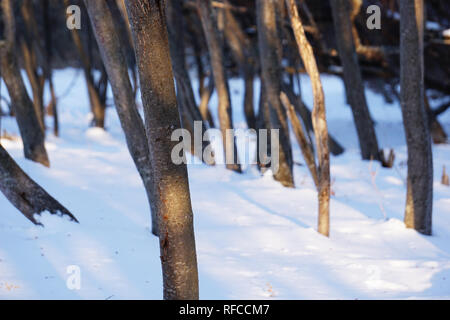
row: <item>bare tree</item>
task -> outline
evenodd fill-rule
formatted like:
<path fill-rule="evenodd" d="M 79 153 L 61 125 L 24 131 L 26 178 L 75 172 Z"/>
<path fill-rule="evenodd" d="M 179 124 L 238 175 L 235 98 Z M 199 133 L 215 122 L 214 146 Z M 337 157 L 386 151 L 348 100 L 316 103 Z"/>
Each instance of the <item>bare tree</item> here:
<path fill-rule="evenodd" d="M 381 159 L 373 121 L 368 108 L 359 64 L 355 46 L 355 42 L 352 31 L 352 22 L 350 17 L 351 1 L 345 0 L 334 0 L 330 2 L 332 8 L 335 32 L 340 59 L 343 66 L 344 80 L 348 101 L 351 107 L 357 131 L 362 159 L 367 160 L 373 159 L 378 160 Z"/>
<path fill-rule="evenodd" d="M 149 143 L 150 155 L 153 171 L 153 176 L 157 185 L 155 191 L 161 205 L 158 218 L 159 223 L 161 258 L 164 286 L 164 299 L 198 299 L 198 275 L 192 212 L 187 169 L 185 164 L 175 165 L 171 158 L 171 152 L 177 142 L 171 141 L 171 135 L 173 131 L 180 127 L 179 114 L 174 86 L 166 24 L 164 0 L 127 0 L 126 4 L 132 30 L 141 86 L 141 92 L 145 116 L 145 125 Z"/>
<path fill-rule="evenodd" d="M 26 158 L 44 165 L 48 167 L 50 164 L 44 143 L 45 138 L 32 102 L 26 90 L 20 71 L 15 54 L 15 21 L 12 0 L 3 0 L 1 5 L 3 13 L 3 20 L 5 29 L 6 41 L 0 42 L 0 50 L 2 75 L 8 90 L 23 142 L 24 148 L 24 154 Z"/>
<path fill-rule="evenodd" d="M 316 146 L 318 157 L 318 183 L 319 213 L 318 232 L 329 237 L 329 212 L 330 190 L 330 169 L 328 135 L 324 95 L 319 72 L 312 48 L 308 41 L 300 18 L 295 0 L 286 0 L 286 5 L 291 21 L 291 23 L 303 63 L 307 72 L 311 79 L 314 99 L 314 107 L 312 113 L 312 118 L 316 142 Z"/>
<path fill-rule="evenodd" d="M 35 215 L 39 215 L 43 212 L 47 212 L 61 216 L 67 216 L 71 221 L 79 222 L 68 210 L 52 197 L 41 187 L 35 182 L 20 168 L 3 147 L 0 144 L 0 190 L 11 203 L 28 219 L 35 224 L 42 225 L 36 220 Z"/>
<path fill-rule="evenodd" d="M 241 167 L 239 163 L 234 136 L 230 137 L 227 133 L 227 130 L 233 129 L 230 94 L 224 63 L 221 36 L 218 31 L 216 19 L 213 12 L 210 0 L 197 0 L 197 7 L 202 24 L 208 47 L 214 81 L 219 100 L 219 116 L 220 128 L 222 132 L 224 152 L 226 160 L 226 165 L 227 169 L 237 172 L 241 172 Z"/>
<path fill-rule="evenodd" d="M 433 166 L 430 130 L 426 111 L 424 105 L 424 60 L 423 56 L 424 48 L 424 5 L 423 0 L 400 0 L 400 37 L 401 59 L 401 104 L 408 151 L 407 198 L 404 222 L 408 228 L 413 228 L 423 234 L 432 235 L 432 209 L 433 187 Z"/>
<path fill-rule="evenodd" d="M 202 138 L 206 133 L 207 126 L 202 120 L 202 116 L 199 109 L 196 104 L 193 90 L 186 66 L 185 57 L 184 32 L 184 24 L 182 10 L 182 0 L 166 0 L 166 6 L 169 40 L 171 52 L 171 58 L 176 82 L 177 96 L 181 110 L 182 120 L 182 126 L 190 131 L 192 138 L 194 135 L 194 121 L 202 121 Z M 191 141 L 191 153 L 203 161 L 208 160 L 203 157 L 203 151 L 208 147 L 209 143 L 208 139 L 202 140 L 202 146 L 198 148 L 195 147 L 194 138 Z M 215 162 L 207 163 L 213 165 Z"/>
<path fill-rule="evenodd" d="M 280 96 L 282 102 L 287 112 L 288 117 L 292 125 L 292 127 L 303 156 L 313 179 L 316 189 L 319 185 L 317 167 L 315 161 L 315 157 L 314 150 L 312 145 L 308 139 L 304 129 L 298 117 L 294 107 L 289 100 L 288 96 L 283 92 L 282 92 Z"/>
<path fill-rule="evenodd" d="M 255 122 L 254 100 L 253 87 L 255 66 L 253 61 L 256 55 L 254 49 L 250 40 L 235 17 L 230 7 L 223 9 L 224 19 L 224 30 L 223 30 L 225 37 L 233 55 L 235 61 L 236 61 L 244 79 L 244 111 L 248 127 L 254 129 L 256 125 Z M 229 5 L 228 1 L 225 2 Z"/>
<path fill-rule="evenodd" d="M 50 103 L 47 109 L 49 114 L 53 116 L 53 131 L 55 136 L 59 136 L 59 120 L 57 102 L 57 98 L 55 92 L 53 80 L 52 69 L 53 54 L 52 41 L 52 26 L 50 21 L 50 17 L 49 0 L 44 0 L 43 5 L 43 15 L 45 39 L 44 40 L 45 59 L 44 68 L 44 74 L 49 86 L 50 91 L 51 99 Z"/>
<path fill-rule="evenodd" d="M 84 0 L 86 6 L 97 42 L 108 77 L 111 84 L 115 102 L 120 121 L 125 134 L 127 145 L 145 187 L 152 215 L 152 232 L 158 236 L 157 217 L 157 213 L 158 207 L 157 202 L 159 199 L 155 197 L 155 184 L 152 176 L 151 161 L 150 163 L 148 141 L 146 136 L 144 124 L 136 105 L 125 58 L 122 52 L 118 34 L 116 33 L 113 18 L 108 6 L 107 1 L 116 1 L 114 0 L 101 1 L 95 0 Z"/>
<path fill-rule="evenodd" d="M 102 75 L 96 84 L 92 72 L 92 62 L 90 58 L 89 51 L 86 50 L 83 44 L 79 31 L 75 28 L 71 30 L 72 38 L 79 55 L 81 64 L 84 74 L 88 91 L 88 95 L 93 118 L 93 123 L 95 127 L 104 128 L 105 123 L 106 95 L 106 87 L 105 80 L 107 82 L 106 73 L 102 70 Z M 70 0 L 63 0 L 66 7 L 70 6 Z"/>
<path fill-rule="evenodd" d="M 25 68 L 32 90 L 34 107 L 41 127 L 45 135 L 45 112 L 43 98 L 46 75 L 43 71 L 46 67 L 42 66 L 42 69 L 39 62 L 43 61 L 46 62 L 43 46 L 41 46 L 40 35 L 38 24 L 35 17 L 35 8 L 31 0 L 23 0 L 21 6 L 22 17 L 25 23 L 25 30 L 20 34 L 21 40 L 20 42 L 23 55 Z"/>
<path fill-rule="evenodd" d="M 274 178 L 287 187 L 294 187 L 293 172 L 293 163 L 291 146 L 289 138 L 289 127 L 287 121 L 286 113 L 280 101 L 281 85 L 281 45 L 278 32 L 277 21 L 276 5 L 274 0 L 257 0 L 257 21 L 258 35 L 259 51 L 261 66 L 261 75 L 264 82 L 265 92 L 270 112 L 270 125 L 272 129 L 279 129 L 280 144 L 279 145 L 279 167 L 278 172 L 274 173 Z"/>

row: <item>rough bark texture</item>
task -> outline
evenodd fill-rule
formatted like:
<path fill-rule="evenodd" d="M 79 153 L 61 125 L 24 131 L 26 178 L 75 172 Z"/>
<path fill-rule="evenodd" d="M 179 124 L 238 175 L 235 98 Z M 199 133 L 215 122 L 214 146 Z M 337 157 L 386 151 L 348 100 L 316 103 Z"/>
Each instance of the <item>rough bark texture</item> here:
<path fill-rule="evenodd" d="M 270 121 L 272 129 L 279 129 L 279 136 L 280 140 L 279 147 L 279 168 L 277 172 L 274 172 L 274 178 L 287 187 L 294 187 L 293 174 L 293 163 L 291 146 L 289 138 L 289 127 L 287 121 L 286 114 L 280 100 L 281 86 L 281 45 L 278 32 L 276 13 L 276 5 L 274 0 L 257 0 L 257 19 L 258 37 L 261 65 L 261 72 L 265 88 L 265 95 L 267 99 L 270 111 Z"/>
<path fill-rule="evenodd" d="M 165 16 L 164 1 L 152 0 L 128 0 L 126 4 L 132 29 L 141 86 L 141 92 L 145 116 L 145 126 L 149 142 L 150 156 L 152 163 L 154 178 L 156 182 L 156 195 L 160 200 L 161 205 L 159 218 L 160 243 L 165 299 L 198 299 L 198 276 L 192 211 L 187 170 L 186 165 L 175 165 L 171 158 L 171 151 L 177 143 L 170 140 L 172 132 L 180 127 L 180 123 L 173 78 Z"/>
<path fill-rule="evenodd" d="M 318 232 L 329 237 L 329 212 L 330 190 L 330 165 L 328 143 L 328 132 L 326 118 L 324 95 L 319 72 L 312 48 L 306 37 L 304 29 L 298 13 L 298 9 L 294 0 L 286 0 L 286 4 L 291 21 L 291 23 L 302 60 L 306 70 L 311 79 L 314 101 L 314 107 L 312 113 L 312 118 L 316 142 L 316 146 L 318 157 L 318 173 L 319 213 Z"/>
<path fill-rule="evenodd" d="M 412 228 L 426 235 L 432 235 L 432 206 L 433 184 L 433 171 L 430 129 L 424 103 L 424 62 L 423 58 L 424 22 L 423 0 L 400 0 L 400 7 L 401 21 L 400 25 L 401 57 L 401 104 L 408 151 L 407 201 L 404 220 L 407 227 Z"/>
<path fill-rule="evenodd" d="M 225 68 L 222 47 L 215 17 L 209 0 L 197 0 L 197 7 L 202 24 L 208 47 L 214 80 L 215 86 L 217 91 L 219 102 L 219 116 L 220 128 L 222 132 L 224 152 L 226 160 L 226 168 L 241 173 L 241 167 L 239 163 L 235 139 L 227 136 L 226 131 L 233 128 L 233 124 L 231 114 L 231 104 L 229 88 Z"/>
<path fill-rule="evenodd" d="M 351 2 L 347 0 L 333 0 L 331 3 L 336 37 L 340 59 L 343 66 L 344 80 L 348 101 L 351 107 L 358 136 L 361 153 L 363 159 L 368 160 L 372 159 L 379 160 L 380 156 L 373 120 L 371 118 L 367 104 L 361 73 L 355 46 L 355 42 L 352 31 L 352 24 L 350 16 Z"/>
<path fill-rule="evenodd" d="M 26 90 L 19 68 L 15 54 L 15 50 L 14 46 L 15 40 L 15 21 L 13 13 L 13 8 L 11 0 L 2 0 L 3 19 L 5 28 L 6 40 L 0 43 L 0 50 L 2 75 L 8 89 L 24 146 L 24 154 L 27 159 L 40 163 L 47 167 L 50 165 L 44 142 L 45 138 L 31 100 Z"/>
<path fill-rule="evenodd" d="M 115 30 L 114 22 L 106 1 L 90 0 L 84 0 L 87 9 L 102 58 L 113 92 L 116 107 L 122 127 L 124 131 L 128 148 L 145 187 L 152 215 L 152 232 L 158 236 L 157 217 L 158 207 L 155 195 L 149 151 L 148 142 L 143 121 L 138 112 L 130 80 L 128 74 L 127 64 L 120 45 L 119 37 Z"/>
<path fill-rule="evenodd" d="M 63 206 L 51 196 L 25 173 L 21 169 L 2 146 L 0 144 L 0 190 L 11 203 L 28 219 L 35 224 L 42 225 L 36 220 L 34 215 L 39 215 L 43 212 L 47 212 L 61 216 L 66 216 L 73 221 L 78 222 L 74 216 Z"/>

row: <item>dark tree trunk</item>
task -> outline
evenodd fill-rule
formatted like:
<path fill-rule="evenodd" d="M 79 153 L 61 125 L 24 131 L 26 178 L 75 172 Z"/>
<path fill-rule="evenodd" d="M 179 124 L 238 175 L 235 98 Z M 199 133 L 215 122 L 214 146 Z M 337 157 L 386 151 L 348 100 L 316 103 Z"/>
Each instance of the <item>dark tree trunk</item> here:
<path fill-rule="evenodd" d="M 205 124 L 202 120 L 202 116 L 199 109 L 196 104 L 194 94 L 185 61 L 184 30 L 185 30 L 182 11 L 182 6 L 183 2 L 180 0 L 166 0 L 167 16 L 167 21 L 170 47 L 171 49 L 171 58 L 177 86 L 177 95 L 182 113 L 182 123 L 183 127 L 190 131 L 192 137 L 194 137 L 194 121 L 202 121 L 202 138 L 207 128 Z M 202 148 L 195 149 L 194 139 L 191 139 L 191 153 L 198 157 L 200 160 L 204 161 L 203 154 L 204 149 L 208 147 L 209 141 L 202 141 Z M 207 163 L 212 165 L 215 163 Z"/>
<path fill-rule="evenodd" d="M 156 195 L 160 200 L 161 205 L 159 218 L 160 243 L 165 299 L 198 299 L 198 276 L 192 211 L 187 170 L 186 164 L 175 165 L 171 158 L 171 153 L 177 142 L 171 141 L 171 133 L 180 127 L 180 121 L 173 79 L 164 6 L 164 1 L 158 0 L 127 0 L 126 4 L 132 30 L 140 79 L 142 98 L 145 116 L 145 125 L 149 143 L 150 155 L 156 183 Z"/>
<path fill-rule="evenodd" d="M 209 0 L 197 0 L 197 7 L 202 24 L 208 47 L 214 81 L 218 96 L 219 102 L 219 116 L 220 128 L 222 132 L 224 152 L 225 156 L 227 169 L 241 173 L 241 167 L 239 163 L 235 141 L 234 137 L 228 137 L 226 131 L 233 128 L 230 94 L 226 73 L 220 35 L 217 26 L 216 20 Z"/>
<path fill-rule="evenodd" d="M 270 121 L 272 129 L 279 129 L 279 136 L 280 140 L 279 147 L 279 168 L 277 172 L 274 172 L 274 178 L 286 187 L 294 187 L 293 172 L 293 163 L 291 145 L 289 138 L 289 127 L 287 122 L 286 113 L 280 101 L 281 85 L 282 81 L 280 68 L 281 64 L 281 45 L 278 34 L 276 14 L 276 6 L 274 0 L 257 0 L 257 17 L 258 37 L 261 66 L 261 72 L 265 87 L 265 94 L 268 102 L 270 113 Z"/>
<path fill-rule="evenodd" d="M 248 128 L 255 129 L 256 127 L 255 121 L 253 85 L 254 77 L 254 67 L 252 59 L 254 58 L 255 54 L 253 51 L 252 44 L 232 12 L 228 7 L 224 12 L 225 20 L 224 34 L 233 55 L 234 59 L 237 63 L 243 77 L 245 86 L 244 101 L 244 108 L 245 116 Z"/>
<path fill-rule="evenodd" d="M 79 55 L 85 78 L 87 87 L 91 110 L 93 117 L 93 123 L 95 127 L 104 128 L 105 124 L 105 111 L 106 107 L 102 97 L 102 94 L 99 89 L 96 85 L 92 73 L 91 59 L 90 54 L 90 50 L 86 51 L 81 40 L 80 34 L 77 29 L 74 29 L 69 32 L 71 32 L 72 38 Z M 64 3 L 67 8 L 70 4 L 70 0 L 64 0 Z M 104 92 L 106 93 L 106 89 Z"/>
<path fill-rule="evenodd" d="M 88 11 L 92 26 L 107 74 L 112 87 L 116 107 L 122 127 L 124 131 L 128 148 L 145 187 L 152 215 L 152 232 L 158 236 L 157 218 L 159 206 L 157 202 L 158 198 L 155 195 L 151 164 L 149 156 L 149 148 L 143 121 L 137 109 L 131 84 L 129 79 L 126 61 L 122 51 L 118 34 L 115 31 L 113 18 L 106 1 L 90 0 L 85 0 L 84 2 Z"/>
<path fill-rule="evenodd" d="M 423 58 L 424 26 L 424 15 L 423 0 L 400 0 L 401 82 L 401 104 L 408 151 L 408 159 L 407 198 L 405 214 L 405 223 L 408 228 L 413 228 L 423 234 L 431 235 L 432 231 L 433 171 L 433 166 L 430 131 L 428 120 L 424 104 L 424 62 Z"/>
<path fill-rule="evenodd" d="M 51 100 L 50 104 L 48 108 L 49 113 L 53 116 L 54 125 L 53 130 L 55 136 L 59 136 L 59 120 L 58 115 L 57 100 L 53 84 L 52 65 L 53 54 L 52 49 L 52 27 L 50 22 L 49 11 L 49 0 L 44 0 L 43 5 L 43 15 L 45 38 L 45 43 L 44 47 L 45 53 L 45 60 L 44 73 L 49 85 Z"/>
<path fill-rule="evenodd" d="M 352 110 L 358 136 L 362 159 L 367 160 L 373 159 L 380 160 L 380 154 L 373 121 L 371 118 L 367 104 L 363 83 L 352 31 L 352 23 L 350 18 L 351 2 L 347 0 L 333 0 L 331 2 L 335 31 L 340 59 L 343 66 L 344 80 L 348 101 Z"/>
<path fill-rule="evenodd" d="M 41 70 L 39 70 L 39 62 L 43 62 L 46 63 L 44 49 L 41 44 L 40 38 L 39 27 L 35 17 L 35 8 L 30 0 L 24 0 L 21 5 L 22 16 L 25 23 L 25 29 L 21 37 L 21 43 L 25 66 L 26 71 L 29 79 L 33 94 L 33 102 L 36 113 L 45 136 L 45 112 L 43 99 L 45 80 L 46 80 L 44 70 L 48 69 L 43 64 Z"/>
<path fill-rule="evenodd" d="M 24 148 L 24 154 L 26 158 L 44 165 L 48 167 L 50 164 L 44 143 L 45 138 L 31 100 L 27 92 L 19 69 L 14 47 L 15 39 L 15 22 L 11 0 L 2 0 L 2 6 L 6 38 L 6 42 L 1 43 L 0 51 L 2 75 L 8 90 L 23 142 Z"/>
<path fill-rule="evenodd" d="M 61 216 L 66 216 L 73 221 L 78 222 L 76 219 L 68 210 L 52 197 L 41 187 L 28 176 L 16 163 L 0 144 L 0 190 L 11 203 L 28 219 L 35 224 L 42 225 L 36 220 L 34 215 L 39 215 L 43 212 L 49 212 Z"/>

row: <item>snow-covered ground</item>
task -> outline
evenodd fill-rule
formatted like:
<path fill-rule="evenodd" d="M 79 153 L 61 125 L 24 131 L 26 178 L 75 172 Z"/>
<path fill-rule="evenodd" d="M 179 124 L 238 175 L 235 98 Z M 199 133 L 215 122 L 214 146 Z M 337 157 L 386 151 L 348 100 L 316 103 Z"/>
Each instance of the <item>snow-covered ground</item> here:
<path fill-rule="evenodd" d="M 286 189 L 273 180 L 270 174 L 261 177 L 255 168 L 249 168 L 241 175 L 230 172 L 219 166 L 190 165 L 189 174 L 193 205 L 200 281 L 200 296 L 204 299 L 393 299 L 420 298 L 450 298 L 450 188 L 439 184 L 444 164 L 450 170 L 450 146 L 433 146 L 435 175 L 434 196 L 433 237 L 426 237 L 405 228 L 402 220 L 405 200 L 406 152 L 399 105 L 385 105 L 381 97 L 367 91 L 370 108 L 375 121 L 380 145 L 384 148 L 394 148 L 396 153 L 395 169 L 384 169 L 377 163 L 360 161 L 350 109 L 345 104 L 342 82 L 335 77 L 323 76 L 330 132 L 346 147 L 346 154 L 331 159 L 332 188 L 331 217 L 331 235 L 328 239 L 316 233 L 317 211 L 316 191 L 305 165 L 295 165 L 296 189 Z M 88 101 L 82 75 L 73 84 L 74 70 L 66 70 L 55 73 L 56 90 L 60 98 L 61 138 L 54 138 L 49 129 L 47 144 L 51 165 L 49 169 L 25 160 L 14 119 L 2 118 L 2 128 L 17 139 L 0 141 L 25 171 L 71 211 L 81 222 L 76 224 L 45 214 L 41 219 L 46 228 L 33 226 L 0 193 L 0 299 L 51 299 L 162 299 L 162 285 L 158 240 L 149 232 L 150 216 L 145 193 L 139 177 L 127 150 L 115 110 L 109 107 L 107 115 L 107 131 L 89 128 Z M 231 80 L 235 126 L 245 127 L 241 105 L 243 93 L 242 80 Z M 69 290 L 66 283 L 68 277 L 67 268 L 72 265 L 80 266 L 81 274 L 81 290 Z M 308 105 L 312 106 L 311 88 L 307 77 L 302 77 L 303 95 Z M 293 143 L 295 162 L 304 164 L 298 146 Z M 439 119 L 450 133 L 450 113 Z M 216 95 L 210 105 L 217 116 Z"/>

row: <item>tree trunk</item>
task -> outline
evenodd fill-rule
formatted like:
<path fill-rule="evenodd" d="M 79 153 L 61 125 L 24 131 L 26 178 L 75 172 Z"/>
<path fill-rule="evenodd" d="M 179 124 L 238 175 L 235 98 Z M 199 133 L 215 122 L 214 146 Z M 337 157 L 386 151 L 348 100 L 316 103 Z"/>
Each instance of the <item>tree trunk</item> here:
<path fill-rule="evenodd" d="M 186 164 L 175 165 L 171 158 L 171 153 L 177 142 L 171 141 L 171 133 L 180 127 L 179 114 L 174 86 L 164 8 L 164 0 L 127 0 L 126 5 L 131 24 L 140 79 L 142 98 L 145 116 L 145 126 L 149 142 L 150 156 L 153 168 L 153 176 L 156 182 L 156 195 L 159 199 L 161 204 L 159 219 L 160 243 L 165 299 L 198 299 L 198 276 L 192 211 L 187 170 Z"/>
<path fill-rule="evenodd" d="M 105 122 L 105 111 L 106 107 L 102 100 L 101 94 L 95 84 L 94 79 L 92 72 L 91 60 L 82 43 L 80 35 L 77 29 L 74 29 L 69 32 L 71 32 L 72 38 L 79 55 L 84 74 L 87 87 L 91 110 L 93 117 L 93 123 L 95 127 L 104 128 Z M 70 4 L 69 0 L 64 0 L 65 5 L 67 8 Z"/>
<path fill-rule="evenodd" d="M 340 59 L 343 66 L 344 80 L 348 101 L 351 107 L 357 131 L 362 159 L 367 160 L 373 159 L 376 160 L 381 160 L 374 124 L 368 108 L 359 64 L 352 31 L 352 23 L 350 17 L 350 1 L 346 0 L 333 0 L 331 2 L 335 32 Z"/>
<path fill-rule="evenodd" d="M 244 112 L 248 128 L 255 129 L 256 126 L 255 121 L 256 121 L 255 117 L 253 95 L 254 66 L 252 60 L 255 55 L 253 51 L 251 42 L 234 16 L 230 8 L 226 8 L 224 13 L 225 17 L 225 21 L 224 34 L 233 55 L 235 61 L 236 61 L 244 79 L 244 87 L 245 91 L 244 96 Z"/>
<path fill-rule="evenodd" d="M 155 195 L 151 164 L 149 156 L 149 148 L 143 121 L 138 111 L 128 73 L 127 64 L 121 48 L 119 37 L 115 31 L 113 18 L 106 1 L 84 0 L 91 21 L 92 27 L 112 89 L 117 110 L 122 127 L 124 131 L 128 148 L 146 189 L 147 196 L 151 210 L 152 220 L 152 232 L 158 236 L 157 218 L 158 206 Z"/>
<path fill-rule="evenodd" d="M 27 92 L 20 72 L 15 54 L 15 50 L 14 46 L 15 40 L 15 22 L 11 0 L 2 0 L 2 6 L 6 38 L 6 42 L 1 42 L 0 47 L 1 63 L 2 75 L 8 89 L 12 104 L 16 117 L 24 147 L 24 154 L 26 158 L 44 165 L 48 167 L 50 164 L 44 143 L 45 138 L 31 100 Z"/>
<path fill-rule="evenodd" d="M 43 97 L 45 81 L 44 66 L 42 66 L 42 72 L 39 72 L 39 66 L 38 61 L 42 61 L 46 62 L 43 49 L 39 41 L 40 36 L 37 22 L 35 18 L 35 9 L 31 0 L 24 0 L 21 6 L 22 17 L 25 23 L 25 31 L 21 36 L 21 43 L 25 66 L 26 71 L 29 79 L 33 94 L 33 104 L 41 127 L 45 136 L 45 114 Z"/>
<path fill-rule="evenodd" d="M 408 151 L 408 159 L 407 198 L 405 214 L 405 223 L 408 228 L 413 228 L 423 234 L 432 235 L 433 167 L 430 130 L 424 103 L 424 62 L 423 58 L 424 26 L 424 15 L 423 0 L 400 0 L 400 37 L 401 59 L 401 104 Z"/>
<path fill-rule="evenodd" d="M 35 224 L 40 225 L 42 224 L 36 220 L 34 215 L 39 215 L 43 212 L 49 212 L 61 216 L 66 216 L 73 221 L 78 222 L 76 219 L 68 210 L 52 197 L 41 187 L 28 176 L 16 163 L 0 144 L 0 190 L 11 203 L 28 219 Z"/>
<path fill-rule="evenodd" d="M 215 128 L 215 125 L 214 120 L 211 113 L 209 109 L 209 102 L 214 90 L 214 81 L 212 77 L 210 77 L 209 82 L 207 87 L 203 90 L 201 95 L 199 108 L 203 121 L 208 122 L 209 127 L 211 128 Z"/>
<path fill-rule="evenodd" d="M 234 136 L 230 138 L 227 134 L 227 130 L 233 129 L 230 94 L 229 89 L 224 62 L 222 47 L 216 21 L 212 9 L 211 4 L 209 0 L 197 0 L 197 7 L 202 24 L 208 47 L 214 81 L 218 96 L 219 102 L 219 116 L 220 128 L 222 132 L 224 152 L 225 156 L 227 169 L 241 173 L 241 167 L 238 158 L 237 150 Z"/>
<path fill-rule="evenodd" d="M 53 116 L 54 125 L 53 130 L 55 136 L 59 136 L 59 121 L 57 104 L 57 100 L 53 84 L 52 65 L 53 54 L 52 49 L 52 27 L 50 23 L 49 10 L 49 0 L 44 0 L 43 5 L 43 15 L 45 38 L 45 44 L 44 48 L 45 52 L 45 58 L 46 62 L 44 66 L 44 73 L 49 85 L 51 100 L 50 104 L 48 108 L 49 113 Z"/>
<path fill-rule="evenodd" d="M 306 70 L 311 79 L 314 101 L 314 107 L 312 113 L 312 118 L 315 136 L 318 159 L 318 179 L 319 183 L 318 187 L 319 209 L 319 213 L 318 232 L 329 237 L 329 213 L 330 191 L 330 170 L 328 132 L 326 118 L 326 114 L 324 96 L 323 90 L 317 65 L 312 48 L 306 37 L 304 29 L 298 13 L 298 9 L 295 0 L 286 0 L 286 5 L 291 21 L 291 23 L 302 60 Z"/>
<path fill-rule="evenodd" d="M 169 40 L 171 52 L 171 56 L 173 68 L 177 86 L 177 95 L 183 116 L 182 126 L 190 132 L 192 137 L 194 137 L 194 121 L 202 121 L 202 138 L 204 135 L 207 128 L 205 124 L 202 120 L 202 116 L 199 109 L 196 104 L 194 94 L 185 61 L 184 28 L 182 9 L 182 0 L 167 0 L 166 3 Z M 199 158 L 200 160 L 205 161 L 203 157 L 203 152 L 209 145 L 208 139 L 205 141 L 202 140 L 202 148 L 195 149 L 194 139 L 191 139 L 191 153 Z M 214 165 L 214 162 L 206 164 Z"/>
<path fill-rule="evenodd" d="M 274 0 L 257 0 L 257 21 L 259 49 L 261 64 L 261 74 L 264 82 L 265 90 L 265 95 L 268 102 L 270 113 L 270 121 L 272 129 L 279 129 L 279 136 L 280 140 L 279 147 L 279 168 L 277 172 L 274 172 L 274 178 L 286 187 L 294 187 L 293 172 L 293 163 L 291 146 L 289 138 L 289 127 L 287 122 L 286 113 L 280 101 L 281 85 L 281 72 L 280 68 L 281 62 L 281 45 L 277 29 L 276 8 Z"/>
<path fill-rule="evenodd" d="M 311 112 L 302 100 L 300 96 L 296 95 L 290 87 L 284 84 L 283 89 L 284 93 L 285 92 L 289 99 L 293 104 L 296 111 L 301 117 L 306 129 L 311 133 L 315 132 L 314 131 L 312 120 Z M 329 148 L 331 153 L 336 156 L 341 155 L 345 150 L 335 138 L 329 133 L 328 134 Z"/>
<path fill-rule="evenodd" d="M 287 112 L 288 117 L 292 125 L 293 130 L 305 161 L 307 165 L 313 179 L 314 184 L 318 189 L 319 183 L 317 173 L 317 167 L 315 161 L 315 157 L 313 148 L 309 140 L 308 140 L 302 125 L 293 106 L 284 92 L 282 92 L 280 97 L 283 104 Z"/>

